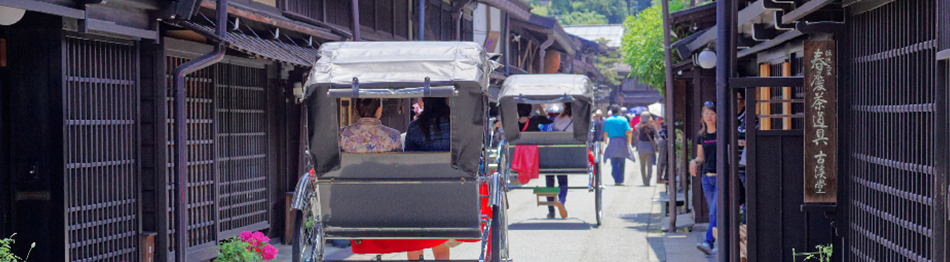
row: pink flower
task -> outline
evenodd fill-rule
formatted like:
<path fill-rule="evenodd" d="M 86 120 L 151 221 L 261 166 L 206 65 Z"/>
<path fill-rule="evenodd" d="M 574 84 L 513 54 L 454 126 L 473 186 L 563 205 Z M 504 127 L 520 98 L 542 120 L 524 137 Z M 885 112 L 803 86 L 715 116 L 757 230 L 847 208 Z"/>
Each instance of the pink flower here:
<path fill-rule="evenodd" d="M 269 238 L 264 235 L 263 233 L 259 232 L 254 232 L 249 238 L 247 241 L 251 246 L 258 246 L 258 244 L 263 243 L 267 243 L 268 240 L 269 242 Z"/>
<path fill-rule="evenodd" d="M 276 258 L 278 254 L 278 250 L 273 246 L 272 245 L 268 245 L 263 248 L 262 252 L 262 258 L 266 261 L 272 260 Z"/>
<path fill-rule="evenodd" d="M 246 242 L 251 238 L 252 234 L 250 231 L 244 231 L 240 233 L 239 236 L 241 240 Z"/>

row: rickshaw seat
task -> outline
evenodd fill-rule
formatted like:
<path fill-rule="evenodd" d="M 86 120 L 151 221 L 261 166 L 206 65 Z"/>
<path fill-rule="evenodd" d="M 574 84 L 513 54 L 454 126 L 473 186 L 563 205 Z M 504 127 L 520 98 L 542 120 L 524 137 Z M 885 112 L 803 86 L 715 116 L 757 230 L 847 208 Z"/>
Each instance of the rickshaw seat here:
<path fill-rule="evenodd" d="M 587 174 L 589 162 L 588 160 L 586 143 L 580 141 L 574 140 L 572 132 L 523 132 L 519 140 L 509 145 L 509 155 L 514 155 L 514 150 L 516 145 L 538 145 L 539 163 L 539 174 L 543 175 L 548 174 Z"/>
<path fill-rule="evenodd" d="M 341 165 L 340 169 L 320 175 L 321 179 L 332 179 L 342 180 L 349 179 L 372 180 L 388 180 L 393 179 L 404 180 L 448 179 L 475 178 L 473 174 L 451 167 L 451 154 L 447 152 L 423 153 L 403 153 L 398 153 L 345 153 L 341 155 Z"/>
<path fill-rule="evenodd" d="M 333 180 L 334 182 L 319 184 L 321 211 L 321 218 L 326 226 L 328 235 L 337 238 L 456 238 L 463 239 L 480 238 L 479 190 L 474 175 L 451 167 L 450 153 L 384 153 L 380 154 L 343 154 L 340 169 L 319 175 L 319 181 Z"/>
<path fill-rule="evenodd" d="M 575 140 L 572 132 L 523 132 L 518 140 L 512 141 L 511 144 L 520 145 L 584 145 L 586 142 Z"/>

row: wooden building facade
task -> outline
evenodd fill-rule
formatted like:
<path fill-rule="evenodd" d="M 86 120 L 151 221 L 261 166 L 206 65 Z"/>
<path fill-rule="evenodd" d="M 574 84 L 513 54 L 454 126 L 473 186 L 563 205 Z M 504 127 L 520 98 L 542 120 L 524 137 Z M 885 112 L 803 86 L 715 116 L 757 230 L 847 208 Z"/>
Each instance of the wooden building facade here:
<path fill-rule="evenodd" d="M 834 261 L 948 261 L 948 166 L 947 131 L 950 67 L 950 1 L 874 0 L 829 0 L 785 1 L 739 1 L 733 17 L 737 38 L 733 40 L 735 50 L 717 48 L 716 52 L 730 51 L 735 58 L 728 87 L 746 93 L 747 123 L 756 122 L 756 128 L 747 127 L 746 225 L 740 225 L 737 204 L 740 194 L 737 182 L 724 196 L 730 204 L 723 210 L 729 214 L 729 247 L 720 247 L 720 261 L 793 261 L 793 251 L 813 251 L 817 244 L 834 244 Z M 806 59 L 808 42 L 832 41 L 835 50 L 836 110 L 837 140 L 834 194 L 835 201 L 815 203 L 808 200 L 812 195 L 806 190 L 807 170 L 816 164 L 806 159 L 805 150 L 810 142 L 804 131 L 816 124 L 804 118 L 811 106 L 806 99 L 814 84 L 805 80 L 815 61 Z M 696 55 L 716 39 L 716 30 L 725 25 L 715 24 L 716 3 L 673 14 L 692 35 L 672 45 L 674 52 L 685 58 Z M 714 75 L 701 73 L 699 82 L 689 83 L 681 93 L 679 80 L 676 93 L 686 96 L 677 105 L 687 123 L 698 122 L 698 101 L 715 100 Z M 711 71 L 683 63 L 676 68 L 683 70 Z M 735 104 L 735 99 L 719 103 Z M 689 88 L 704 90 L 690 93 Z"/>
<path fill-rule="evenodd" d="M 178 185 L 175 169 L 174 72 L 180 65 L 211 51 L 218 42 L 227 47 L 223 60 L 186 76 L 187 190 L 187 244 L 185 261 L 201 261 L 216 257 L 216 244 L 243 231 L 262 231 L 277 240 L 284 236 L 287 225 L 285 193 L 292 190 L 305 165 L 301 136 L 301 107 L 293 93 L 306 77 L 320 44 L 329 41 L 351 41 L 357 35 L 363 41 L 408 41 L 423 34 L 426 40 L 473 40 L 473 6 L 484 4 L 500 6 L 501 12 L 527 13 L 526 9 L 513 10 L 511 6 L 527 6 L 520 1 L 424 0 L 371 0 L 349 1 L 311 0 L 229 0 L 226 36 L 214 35 L 216 1 L 185 1 L 141 0 L 88 1 L 0 0 L 0 7 L 26 10 L 24 17 L 13 25 L 0 25 L 0 235 L 7 236 L 17 232 L 17 254 L 25 254 L 29 242 L 37 242 L 30 261 L 144 261 L 148 258 L 164 261 L 175 261 L 177 233 L 175 211 Z M 419 32 L 419 3 L 425 3 L 424 32 Z M 359 15 L 356 27 L 352 15 Z"/>

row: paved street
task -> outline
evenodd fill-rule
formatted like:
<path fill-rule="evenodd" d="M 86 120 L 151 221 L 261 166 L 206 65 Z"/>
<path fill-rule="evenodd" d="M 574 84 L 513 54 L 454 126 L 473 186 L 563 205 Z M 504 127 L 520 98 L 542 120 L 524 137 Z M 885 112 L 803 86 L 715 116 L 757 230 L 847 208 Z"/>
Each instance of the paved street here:
<path fill-rule="evenodd" d="M 604 194 L 605 216 L 603 226 L 597 227 L 594 210 L 594 194 L 583 190 L 569 191 L 566 206 L 569 213 L 567 219 L 546 219 L 547 208 L 536 206 L 536 199 L 530 190 L 514 190 L 509 193 L 509 202 L 511 257 L 514 261 L 687 261 L 714 261 L 700 253 L 694 247 L 705 231 L 705 225 L 697 225 L 693 233 L 677 233 L 665 234 L 659 231 L 663 210 L 661 205 L 652 201 L 665 188 L 654 185 L 647 187 L 641 185 L 638 164 L 628 161 L 626 182 L 624 186 L 613 186 L 609 164 L 604 166 L 604 184 L 608 185 Z M 479 257 L 479 243 L 464 243 L 451 250 L 453 259 L 473 259 Z M 347 249 L 330 248 L 328 260 L 366 260 L 376 257 L 371 255 L 354 255 Z M 587 176 L 569 176 L 569 183 L 573 186 L 587 185 Z M 282 246 L 279 261 L 289 261 L 290 247 Z M 383 259 L 406 260 L 405 253 L 383 255 Z M 525 187 L 544 186 L 544 177 L 530 181 Z M 426 258 L 432 259 L 431 252 L 427 251 Z"/>

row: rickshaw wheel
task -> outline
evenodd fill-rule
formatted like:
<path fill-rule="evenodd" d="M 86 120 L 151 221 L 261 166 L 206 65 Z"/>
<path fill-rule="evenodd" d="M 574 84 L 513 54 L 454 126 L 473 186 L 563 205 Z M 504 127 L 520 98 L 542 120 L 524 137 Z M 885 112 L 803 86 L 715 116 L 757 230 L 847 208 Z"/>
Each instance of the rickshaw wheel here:
<path fill-rule="evenodd" d="M 595 162 L 595 203 L 596 221 L 598 226 L 602 225 L 603 217 L 603 205 L 602 201 L 603 193 L 602 180 L 600 164 Z"/>
<path fill-rule="evenodd" d="M 505 207 L 507 201 L 504 196 L 500 202 L 501 206 L 492 206 L 492 216 L 490 232 L 491 242 L 489 243 L 490 247 L 489 261 L 496 262 L 509 262 L 508 241 L 507 207 Z M 506 195 L 504 192 L 502 195 Z"/>
<path fill-rule="evenodd" d="M 322 232 L 322 225 L 314 218 L 310 203 L 312 201 L 306 201 L 307 203 L 303 210 L 295 210 L 294 229 L 295 227 L 292 243 L 292 257 L 293 262 L 308 262 L 323 261 L 323 254 L 325 242 Z"/>

